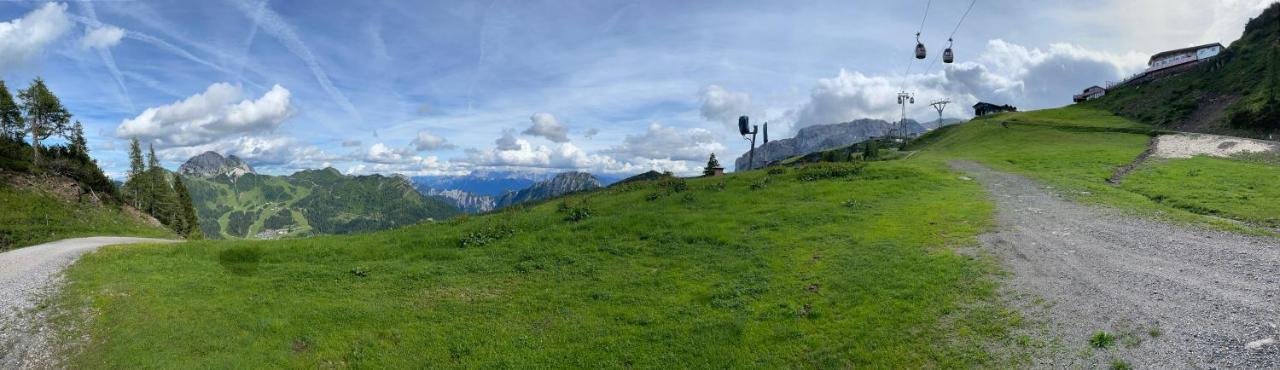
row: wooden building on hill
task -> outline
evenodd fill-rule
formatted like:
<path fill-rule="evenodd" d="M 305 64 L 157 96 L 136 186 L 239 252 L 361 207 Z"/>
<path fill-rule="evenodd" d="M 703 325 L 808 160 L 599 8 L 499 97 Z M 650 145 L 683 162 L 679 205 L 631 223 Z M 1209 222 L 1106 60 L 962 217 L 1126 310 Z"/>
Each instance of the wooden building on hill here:
<path fill-rule="evenodd" d="M 975 116 L 981 116 L 998 113 L 1007 112 L 1016 112 L 1017 108 L 1010 105 L 999 105 L 983 102 L 979 102 L 973 106 Z"/>

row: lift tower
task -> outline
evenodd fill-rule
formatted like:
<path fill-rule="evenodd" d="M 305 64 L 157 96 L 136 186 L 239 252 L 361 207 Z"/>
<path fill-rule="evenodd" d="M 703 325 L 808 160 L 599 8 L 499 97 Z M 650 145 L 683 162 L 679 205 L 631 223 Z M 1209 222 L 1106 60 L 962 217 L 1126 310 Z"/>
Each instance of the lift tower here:
<path fill-rule="evenodd" d="M 943 99 L 934 101 L 930 104 L 934 109 L 938 111 L 939 117 L 939 123 L 941 123 L 943 116 L 943 112 L 946 106 L 951 103 L 948 97 Z"/>

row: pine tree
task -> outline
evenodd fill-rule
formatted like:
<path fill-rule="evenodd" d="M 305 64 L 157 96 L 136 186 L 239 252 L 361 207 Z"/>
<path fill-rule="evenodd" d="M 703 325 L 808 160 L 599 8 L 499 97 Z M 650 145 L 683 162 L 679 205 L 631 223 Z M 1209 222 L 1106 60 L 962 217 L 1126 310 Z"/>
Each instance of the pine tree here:
<path fill-rule="evenodd" d="M 77 120 L 72 127 L 68 140 L 73 155 L 82 159 L 88 159 L 88 155 L 89 151 L 87 145 L 87 141 L 84 135 L 83 126 L 80 121 Z"/>
<path fill-rule="evenodd" d="M 21 109 L 15 101 L 5 85 L 4 81 L 0 81 L 0 135 L 15 141 L 21 141 L 24 136 L 25 127 Z"/>
<path fill-rule="evenodd" d="M 706 167 L 704 167 L 703 176 L 711 176 L 715 175 L 714 168 L 720 168 L 721 166 L 716 157 L 714 153 L 712 153 L 707 163 Z"/>
<path fill-rule="evenodd" d="M 130 171 L 128 176 L 131 180 L 140 175 L 145 171 L 145 166 L 142 153 L 140 148 L 140 144 L 138 139 L 135 137 L 131 139 L 130 150 Z"/>
<path fill-rule="evenodd" d="M 198 217 L 194 208 L 192 199 L 187 188 L 179 176 L 174 178 L 174 189 L 179 207 L 181 208 L 181 213 L 184 229 L 179 231 L 182 234 L 188 239 L 202 239 L 203 237 L 198 221 Z"/>
<path fill-rule="evenodd" d="M 26 114 L 25 121 L 28 133 L 31 137 L 33 153 L 33 163 L 38 167 L 40 163 L 40 141 L 44 140 L 53 135 L 63 133 L 67 128 L 71 115 L 60 102 L 58 98 L 49 90 L 42 79 L 36 78 L 28 89 L 19 91 L 19 97 L 22 102 L 22 107 Z"/>

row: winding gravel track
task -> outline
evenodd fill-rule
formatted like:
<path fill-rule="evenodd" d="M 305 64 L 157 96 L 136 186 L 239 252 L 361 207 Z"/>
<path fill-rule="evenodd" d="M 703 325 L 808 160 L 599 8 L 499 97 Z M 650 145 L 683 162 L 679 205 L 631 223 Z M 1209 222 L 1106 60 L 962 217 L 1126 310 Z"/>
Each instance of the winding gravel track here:
<path fill-rule="evenodd" d="M 176 240 L 118 237 L 91 237 L 64 240 L 18 249 L 0 254 L 0 369 L 37 368 L 46 367 L 50 360 L 47 346 L 50 333 L 42 321 L 45 316 L 38 310 L 33 310 L 46 295 L 54 288 L 62 270 L 71 264 L 82 254 L 108 245 L 143 243 L 170 243 Z"/>
<path fill-rule="evenodd" d="M 1023 177 L 996 172 L 973 162 L 956 161 L 950 164 L 983 184 L 997 205 L 998 230 L 980 237 L 986 249 L 997 255 L 1012 274 L 1006 280 L 1011 289 L 1025 296 L 1018 300 L 1030 319 L 1043 322 L 1048 352 L 1037 356 L 1037 367 L 1104 367 L 1119 359 L 1141 368 L 1280 368 L 1280 239 L 1246 236 L 1125 216 L 1115 210 L 1069 202 L 1050 193 L 1046 187 Z M 1088 339 L 1100 329 L 1118 335 L 1114 345 L 1106 349 L 1092 349 Z"/>

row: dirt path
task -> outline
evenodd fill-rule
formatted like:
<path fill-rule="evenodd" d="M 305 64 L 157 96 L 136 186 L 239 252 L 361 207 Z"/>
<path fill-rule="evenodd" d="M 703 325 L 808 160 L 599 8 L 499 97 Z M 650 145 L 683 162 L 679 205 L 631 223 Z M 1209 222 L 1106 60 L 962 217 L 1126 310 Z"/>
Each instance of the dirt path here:
<path fill-rule="evenodd" d="M 1043 321 L 1042 338 L 1031 338 L 1048 344 L 1035 361 L 1039 367 L 1106 367 L 1118 359 L 1141 368 L 1280 368 L 1280 247 L 1280 239 L 1244 236 L 1127 217 L 1113 210 L 1068 202 L 1048 192 L 1045 186 L 1019 176 L 996 172 L 976 163 L 956 161 L 951 165 L 984 184 L 996 203 L 999 229 L 980 238 L 987 249 L 1000 258 L 1011 274 L 1006 281 L 1030 320 Z M 1114 344 L 1106 349 L 1092 349 L 1089 338 L 1102 329 L 1116 336 Z"/>
<path fill-rule="evenodd" d="M 61 271 L 72 263 L 82 254 L 107 245 L 142 243 L 169 243 L 173 240 L 115 237 L 93 237 L 89 238 L 70 239 L 18 249 L 0 254 L 0 369 L 43 368 L 49 364 L 49 352 L 47 346 L 51 334 L 47 326 L 43 325 L 44 313 L 34 309 L 47 294 L 51 293 L 59 279 Z"/>

